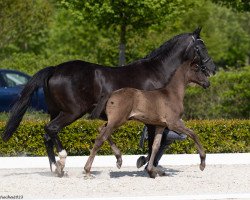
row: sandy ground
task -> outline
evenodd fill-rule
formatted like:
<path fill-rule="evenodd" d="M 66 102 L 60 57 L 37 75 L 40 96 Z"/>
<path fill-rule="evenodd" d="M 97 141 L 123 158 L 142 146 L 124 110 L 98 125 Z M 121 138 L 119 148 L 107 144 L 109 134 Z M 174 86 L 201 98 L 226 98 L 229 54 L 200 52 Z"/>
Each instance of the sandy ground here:
<path fill-rule="evenodd" d="M 250 193 L 250 165 L 208 165 L 202 173 L 197 165 L 191 165 L 189 166 L 164 166 L 167 176 L 154 179 L 149 178 L 146 172 L 142 169 L 138 169 L 135 167 L 122 167 L 120 170 L 115 168 L 93 168 L 92 172 L 96 177 L 92 179 L 84 179 L 83 168 L 66 168 L 67 174 L 64 178 L 55 177 L 49 170 L 44 168 L 34 169 L 0 169 L 0 196 L 12 195 L 20 195 L 24 198 L 66 198 L 99 197 L 113 197 L 150 196 L 182 195 L 211 194 L 242 193 Z"/>

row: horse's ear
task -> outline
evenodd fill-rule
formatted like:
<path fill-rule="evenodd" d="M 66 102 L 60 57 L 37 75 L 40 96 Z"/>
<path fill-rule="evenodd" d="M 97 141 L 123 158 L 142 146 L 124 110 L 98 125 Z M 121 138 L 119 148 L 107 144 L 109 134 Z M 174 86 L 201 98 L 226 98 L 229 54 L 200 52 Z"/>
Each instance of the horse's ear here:
<path fill-rule="evenodd" d="M 194 37 L 195 35 L 197 39 L 198 38 L 200 37 L 200 33 L 202 29 L 202 27 L 200 27 L 196 28 L 196 29 L 193 33 Z"/>

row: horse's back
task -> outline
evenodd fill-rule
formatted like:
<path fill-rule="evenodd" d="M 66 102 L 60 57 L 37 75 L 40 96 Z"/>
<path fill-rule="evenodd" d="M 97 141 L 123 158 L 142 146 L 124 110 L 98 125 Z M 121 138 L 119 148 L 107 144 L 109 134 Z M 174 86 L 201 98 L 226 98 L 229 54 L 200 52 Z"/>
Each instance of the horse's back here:
<path fill-rule="evenodd" d="M 84 112 L 93 104 L 93 100 L 94 96 L 93 93 L 94 89 L 94 74 L 95 70 L 99 67 L 98 65 L 78 60 L 74 60 L 76 61 L 71 61 L 60 64 L 55 67 L 55 71 L 53 75 L 48 81 L 47 88 L 48 92 L 46 97 L 50 102 L 54 102 L 58 109 L 62 111 L 71 111 L 71 109 L 77 110 Z"/>

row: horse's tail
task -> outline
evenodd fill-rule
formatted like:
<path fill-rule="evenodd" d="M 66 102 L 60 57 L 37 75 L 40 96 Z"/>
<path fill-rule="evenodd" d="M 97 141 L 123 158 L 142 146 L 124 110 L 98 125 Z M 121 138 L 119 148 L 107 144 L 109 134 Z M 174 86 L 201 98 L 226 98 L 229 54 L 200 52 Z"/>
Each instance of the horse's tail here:
<path fill-rule="evenodd" d="M 106 93 L 106 94 L 101 95 L 98 100 L 97 104 L 91 113 L 89 118 L 92 119 L 96 119 L 101 117 L 102 111 L 103 113 L 107 102 L 111 95 L 110 93 Z"/>
<path fill-rule="evenodd" d="M 28 107 L 32 97 L 32 94 L 40 87 L 44 86 L 47 81 L 52 75 L 54 71 L 54 67 L 47 67 L 37 72 L 28 82 L 25 86 L 20 95 L 19 100 L 15 103 L 10 112 L 10 117 L 1 136 L 4 141 L 7 142 L 16 130 L 18 127 Z"/>

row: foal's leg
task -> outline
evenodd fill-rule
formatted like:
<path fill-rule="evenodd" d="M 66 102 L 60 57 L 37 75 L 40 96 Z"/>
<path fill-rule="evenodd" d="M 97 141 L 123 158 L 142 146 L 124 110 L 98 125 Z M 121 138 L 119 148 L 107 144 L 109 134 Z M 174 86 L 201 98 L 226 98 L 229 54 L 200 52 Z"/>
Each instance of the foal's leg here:
<path fill-rule="evenodd" d="M 164 127 L 156 127 L 155 137 L 154 140 L 152 148 L 152 151 L 148 165 L 146 169 L 148 173 L 151 178 L 155 178 L 157 174 L 157 170 L 153 165 L 156 154 L 158 152 L 160 145 L 162 137 L 162 134 L 164 130 Z"/>
<path fill-rule="evenodd" d="M 56 172 L 59 177 L 61 177 L 64 175 L 64 171 L 63 170 L 65 166 L 67 154 L 66 150 L 64 149 L 62 144 L 57 134 L 58 134 L 59 131 L 67 125 L 68 125 L 77 119 L 81 115 L 72 114 L 61 112 L 56 118 L 51 121 L 45 126 L 45 130 L 48 135 L 55 146 L 58 153 L 58 155 L 60 159 L 56 163 L 55 160 L 52 160 L 52 161 L 56 168 L 55 172 Z"/>
<path fill-rule="evenodd" d="M 108 137 L 108 141 L 116 158 L 117 160 L 116 165 L 118 169 L 120 169 L 122 165 L 122 161 L 121 152 L 120 150 L 112 140 L 111 137 Z"/>
<path fill-rule="evenodd" d="M 183 120 L 179 120 L 177 123 L 173 124 L 172 123 L 170 127 L 169 125 L 169 129 L 177 132 L 186 134 L 187 135 L 194 140 L 195 143 L 199 153 L 201 161 L 200 165 L 200 169 L 202 172 L 205 168 L 205 161 L 206 155 L 198 137 L 192 130 L 186 127 L 182 121 Z"/>
<path fill-rule="evenodd" d="M 108 141 L 113 152 L 117 160 L 116 165 L 118 169 L 120 169 L 122 164 L 121 150 L 120 152 L 120 150 L 112 140 L 111 137 L 112 136 L 108 137 Z M 99 132 L 101 133 L 102 129 L 105 128 L 106 124 L 104 125 L 99 128 Z"/>
<path fill-rule="evenodd" d="M 102 145 L 103 145 L 104 141 L 106 141 L 112 133 L 113 131 L 113 126 L 108 124 L 106 125 L 108 126 L 103 127 L 100 129 L 100 133 L 97 137 L 95 141 L 94 146 L 91 151 L 87 161 L 85 165 L 84 169 L 86 173 L 86 177 L 91 177 L 90 170 L 96 154 Z"/>

